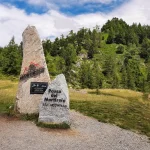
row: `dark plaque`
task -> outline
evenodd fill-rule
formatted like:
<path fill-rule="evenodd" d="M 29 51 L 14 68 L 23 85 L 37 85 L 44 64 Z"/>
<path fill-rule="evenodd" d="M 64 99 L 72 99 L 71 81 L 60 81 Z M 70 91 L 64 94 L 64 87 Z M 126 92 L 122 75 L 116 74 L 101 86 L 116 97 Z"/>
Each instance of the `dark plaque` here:
<path fill-rule="evenodd" d="M 31 82 L 30 87 L 30 94 L 44 94 L 44 93 L 46 90 L 48 86 L 48 83 L 46 82 Z"/>

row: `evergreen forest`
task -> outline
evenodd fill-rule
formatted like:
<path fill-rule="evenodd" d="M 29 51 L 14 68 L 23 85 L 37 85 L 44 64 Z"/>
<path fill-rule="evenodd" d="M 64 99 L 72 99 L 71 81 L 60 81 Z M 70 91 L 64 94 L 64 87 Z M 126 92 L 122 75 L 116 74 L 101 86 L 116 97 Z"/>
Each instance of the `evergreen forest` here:
<path fill-rule="evenodd" d="M 145 92 L 150 92 L 150 26 L 133 23 L 132 25 L 128 25 L 123 19 L 113 18 L 112 20 L 108 20 L 101 28 L 97 25 L 94 29 L 81 28 L 77 33 L 71 30 L 67 36 L 61 35 L 61 38 L 56 38 L 53 42 L 48 39 L 43 41 L 42 42 L 49 72 L 51 77 L 53 77 L 61 73 L 65 74 L 65 75 L 70 87 L 75 88 L 88 88 L 92 89 L 109 88 L 130 89 Z M 10 41 L 6 47 L 0 47 L 0 77 L 7 76 L 14 76 L 19 77 L 21 66 L 23 52 L 22 47 L 22 41 L 19 45 L 15 43 L 15 38 L 13 37 Z"/>

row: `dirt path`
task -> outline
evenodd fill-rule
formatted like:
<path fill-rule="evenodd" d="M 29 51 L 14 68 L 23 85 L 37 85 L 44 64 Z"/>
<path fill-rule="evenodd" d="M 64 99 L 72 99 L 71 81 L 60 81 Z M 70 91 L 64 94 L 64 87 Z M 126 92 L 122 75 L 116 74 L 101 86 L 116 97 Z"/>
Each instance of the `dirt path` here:
<path fill-rule="evenodd" d="M 91 118 L 82 115 L 76 112 L 72 111 L 71 114 L 72 124 L 71 129 L 66 131 L 64 130 L 58 130 L 44 129 L 37 127 L 34 123 L 29 121 L 25 121 L 13 120 L 5 118 L 1 116 L 0 119 L 0 150 L 150 150 L 150 144 L 147 137 L 133 133 L 133 132 L 121 129 L 118 127 L 112 125 L 101 123 Z"/>

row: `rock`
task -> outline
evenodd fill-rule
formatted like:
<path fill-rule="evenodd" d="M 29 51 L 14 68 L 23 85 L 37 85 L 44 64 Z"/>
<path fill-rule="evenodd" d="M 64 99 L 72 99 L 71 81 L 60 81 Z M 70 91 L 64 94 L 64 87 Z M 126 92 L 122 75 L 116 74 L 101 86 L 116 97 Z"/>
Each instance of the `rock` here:
<path fill-rule="evenodd" d="M 37 31 L 35 27 L 33 26 L 28 26 L 23 33 L 23 58 L 21 71 L 20 75 L 20 79 L 18 87 L 18 93 L 17 91 L 16 101 L 15 110 L 20 112 L 21 113 L 26 113 L 30 114 L 34 113 L 38 113 L 39 108 L 39 104 L 42 97 L 42 90 L 44 89 L 41 89 L 44 83 L 44 86 L 48 84 L 50 81 L 50 79 L 47 67 L 43 50 L 42 44 Z M 30 90 L 31 86 L 35 86 L 33 85 L 39 86 L 40 84 L 40 88 L 38 90 L 41 90 L 41 94 L 36 91 L 37 89 L 35 89 L 36 92 L 31 94 Z M 44 82 L 42 85 L 41 82 Z M 38 94 L 34 94 L 37 92 Z M 33 84 L 36 83 L 38 84 Z"/>
<path fill-rule="evenodd" d="M 43 95 L 41 103 L 39 109 L 39 122 L 48 123 L 54 123 L 58 124 L 62 123 L 66 122 L 65 123 L 69 124 L 70 121 L 69 116 L 69 96 L 67 84 L 65 78 L 66 77 L 62 74 L 60 74 L 52 81 Z"/>

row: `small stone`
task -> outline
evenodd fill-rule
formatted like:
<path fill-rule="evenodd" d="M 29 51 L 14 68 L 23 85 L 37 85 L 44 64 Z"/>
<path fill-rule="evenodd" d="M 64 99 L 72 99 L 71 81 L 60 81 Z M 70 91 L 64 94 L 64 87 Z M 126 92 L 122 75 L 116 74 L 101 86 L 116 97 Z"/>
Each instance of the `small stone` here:
<path fill-rule="evenodd" d="M 39 122 L 46 123 L 51 123 L 58 124 L 65 123 L 69 124 L 70 121 L 69 116 L 69 96 L 68 89 L 65 77 L 63 74 L 60 74 L 52 81 L 43 95 L 41 103 L 39 109 Z"/>

